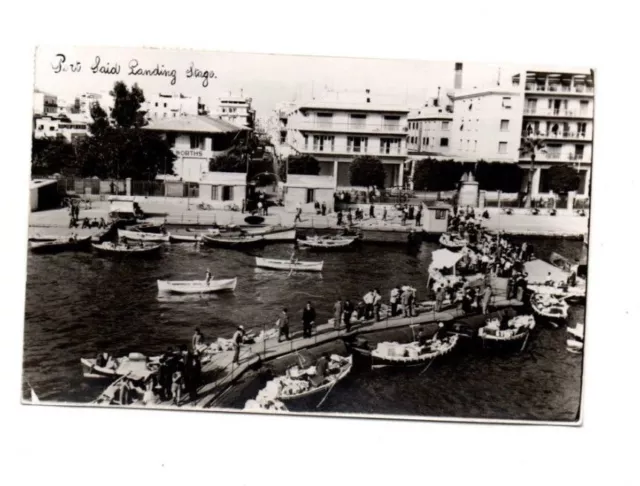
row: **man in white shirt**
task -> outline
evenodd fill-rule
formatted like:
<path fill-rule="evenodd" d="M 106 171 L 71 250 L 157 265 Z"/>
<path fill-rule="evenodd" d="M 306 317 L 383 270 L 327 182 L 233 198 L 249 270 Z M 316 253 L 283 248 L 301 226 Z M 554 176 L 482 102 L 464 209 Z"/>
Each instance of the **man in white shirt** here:
<path fill-rule="evenodd" d="M 391 315 L 393 317 L 395 317 L 397 313 L 398 300 L 400 296 L 400 292 L 399 287 L 398 285 L 397 287 L 393 288 L 390 293 Z"/>
<path fill-rule="evenodd" d="M 379 291 L 379 289 L 375 289 L 373 295 L 374 299 L 373 303 L 374 313 L 376 321 L 380 321 L 380 313 L 382 302 L 382 297 Z"/>
<path fill-rule="evenodd" d="M 365 304 L 365 319 L 369 319 L 372 317 L 373 313 L 374 294 L 373 291 L 369 291 L 363 298 L 363 300 Z"/>

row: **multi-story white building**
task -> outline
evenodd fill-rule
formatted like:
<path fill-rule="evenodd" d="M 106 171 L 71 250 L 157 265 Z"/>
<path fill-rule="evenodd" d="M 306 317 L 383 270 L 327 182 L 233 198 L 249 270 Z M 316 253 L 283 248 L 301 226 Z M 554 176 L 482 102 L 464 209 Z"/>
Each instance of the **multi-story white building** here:
<path fill-rule="evenodd" d="M 183 116 L 195 116 L 204 114 L 206 110 L 204 105 L 199 97 L 191 97 L 180 94 L 167 94 L 157 93 L 155 94 L 145 95 L 145 102 L 143 103 L 142 110 L 146 111 L 147 119 L 175 118 Z"/>
<path fill-rule="evenodd" d="M 287 120 L 288 133 L 286 139 L 297 152 L 311 155 L 320 161 L 320 176 L 333 176 L 337 187 L 350 187 L 349 165 L 356 157 L 366 155 L 377 157 L 382 161 L 386 174 L 385 186 L 389 187 L 403 185 L 403 164 L 407 156 L 407 117 L 409 110 L 405 106 L 373 105 L 368 95 L 363 102 L 315 101 L 300 103 L 297 109 Z"/>
<path fill-rule="evenodd" d="M 448 153 L 456 157 L 468 160 L 484 160 L 488 162 L 517 162 L 518 158 L 522 125 L 522 96 L 518 91 L 501 89 L 497 86 L 489 89 L 477 89 L 456 92 L 453 96 L 453 116 L 451 134 L 451 146 Z"/>
<path fill-rule="evenodd" d="M 408 131 L 407 144 L 408 154 L 412 157 L 440 155 L 445 156 L 449 154 L 452 146 L 453 106 L 444 100 L 433 99 L 431 103 L 409 115 L 408 120 Z"/>
<path fill-rule="evenodd" d="M 33 111 L 34 115 L 53 115 L 55 116 L 58 112 L 58 97 L 54 95 L 43 92 L 39 90 L 34 90 L 34 98 Z"/>
<path fill-rule="evenodd" d="M 592 72 L 566 72 L 529 70 L 513 76 L 512 83 L 521 90 L 523 98 L 522 129 L 521 136 L 526 137 L 538 137 L 544 139 L 546 153 L 537 153 L 532 184 L 533 195 L 548 192 L 548 182 L 547 169 L 558 163 L 569 163 L 580 172 L 580 183 L 579 194 L 586 194 L 590 185 L 593 135 L 594 95 L 594 81 Z M 530 157 L 524 154 L 518 161 L 524 169 L 530 168 Z"/>
<path fill-rule="evenodd" d="M 228 122 L 232 123 L 241 127 L 250 127 L 256 112 L 251 108 L 252 98 L 245 97 L 242 93 L 238 96 L 230 94 L 218 98 L 218 103 L 212 116 Z"/>
<path fill-rule="evenodd" d="M 46 138 L 55 138 L 59 136 L 64 137 L 67 141 L 72 142 L 82 137 L 86 137 L 89 133 L 88 123 L 82 118 L 75 116 L 44 116 L 36 115 L 34 118 L 34 127 L 33 131 L 34 137 L 39 139 Z"/>

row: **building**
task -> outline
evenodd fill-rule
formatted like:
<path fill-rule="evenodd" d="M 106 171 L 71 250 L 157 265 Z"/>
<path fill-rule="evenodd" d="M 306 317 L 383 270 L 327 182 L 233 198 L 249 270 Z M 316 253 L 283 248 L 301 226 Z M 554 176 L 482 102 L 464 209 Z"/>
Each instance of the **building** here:
<path fill-rule="evenodd" d="M 245 130 L 235 125 L 206 115 L 186 116 L 152 119 L 144 129 L 160 133 L 168 140 L 176 157 L 173 168 L 175 176 L 159 177 L 167 182 L 167 196 L 188 196 L 208 201 L 241 201 L 244 197 L 244 193 L 236 188 L 240 186 L 240 180 L 246 188 L 246 173 L 232 173 L 210 172 L 209 167 L 210 160 L 226 153 Z"/>
<path fill-rule="evenodd" d="M 57 115 L 58 111 L 58 97 L 55 95 L 49 94 L 36 89 L 34 92 L 34 100 L 33 111 L 34 115 Z"/>
<path fill-rule="evenodd" d="M 349 164 L 358 156 L 368 155 L 378 157 L 383 164 L 386 172 L 385 187 L 399 186 L 403 185 L 403 165 L 407 155 L 407 117 L 410 109 L 402 106 L 372 104 L 370 95 L 367 89 L 360 101 L 345 102 L 339 99 L 318 101 L 313 100 L 299 104 L 296 110 L 288 117 L 287 124 L 288 133 L 285 139 L 297 153 L 311 155 L 320 161 L 320 175 L 334 177 L 336 187 L 347 188 L 351 186 L 349 178 Z"/>
<path fill-rule="evenodd" d="M 89 127 L 84 118 L 75 116 L 71 117 L 62 115 L 58 116 L 44 116 L 36 115 L 34 118 L 33 134 L 35 138 L 41 139 L 46 138 L 55 138 L 59 136 L 64 137 L 67 141 L 72 142 L 82 137 L 86 137 L 89 133 Z"/>
<path fill-rule="evenodd" d="M 453 107 L 452 104 L 444 104 L 436 98 L 432 102 L 421 109 L 415 111 L 408 116 L 408 124 L 407 149 L 410 157 L 431 156 L 438 155 L 447 156 L 450 152 L 452 145 Z"/>
<path fill-rule="evenodd" d="M 158 93 L 145 96 L 145 102 L 143 103 L 142 110 L 146 111 L 146 115 L 148 119 L 174 118 L 184 116 L 195 116 L 205 114 L 206 108 L 199 97 L 191 97 L 180 94 L 166 94 Z"/>
<path fill-rule="evenodd" d="M 230 93 L 225 96 L 218 97 L 218 104 L 215 111 L 212 115 L 219 119 L 232 123 L 241 127 L 253 128 L 255 113 L 251 106 L 252 98 L 244 97 L 242 92 L 238 97 Z"/>
<path fill-rule="evenodd" d="M 532 184 L 533 197 L 541 193 L 547 193 L 549 184 L 547 170 L 555 164 L 568 163 L 575 167 L 580 173 L 580 186 L 577 194 L 587 194 L 590 185 L 593 141 L 594 81 L 593 73 L 588 71 L 576 72 L 563 72 L 546 70 L 528 70 L 513 76 L 512 83 L 520 89 L 523 97 L 522 129 L 521 136 L 526 137 L 538 137 L 544 139 L 546 147 L 546 153 L 537 154 Z M 518 160 L 521 166 L 528 170 L 530 166 L 530 156 L 524 155 Z"/>

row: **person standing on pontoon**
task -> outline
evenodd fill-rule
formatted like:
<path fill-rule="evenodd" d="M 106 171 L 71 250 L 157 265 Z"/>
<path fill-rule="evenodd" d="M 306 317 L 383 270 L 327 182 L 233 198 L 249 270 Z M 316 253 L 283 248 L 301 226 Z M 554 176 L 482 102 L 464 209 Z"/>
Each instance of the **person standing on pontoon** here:
<path fill-rule="evenodd" d="M 243 325 L 239 325 L 237 329 L 232 338 L 234 350 L 234 356 L 232 362 L 239 365 L 239 359 L 240 347 L 244 339 L 245 330 Z"/>
<path fill-rule="evenodd" d="M 304 307 L 302 315 L 303 331 L 303 338 L 311 337 L 312 333 L 312 328 L 315 323 L 316 315 L 315 309 L 312 306 L 310 301 L 308 301 L 305 308 Z"/>
<path fill-rule="evenodd" d="M 194 334 L 192 338 L 192 349 L 194 353 L 197 353 L 200 346 L 204 345 L 204 338 L 199 328 L 196 328 Z"/>
<path fill-rule="evenodd" d="M 279 331 L 278 338 L 278 342 L 281 342 L 281 337 L 285 337 L 286 341 L 290 339 L 289 332 L 289 316 L 287 312 L 287 308 L 285 307 L 282 312 L 281 316 L 277 322 L 277 326 Z"/>
<path fill-rule="evenodd" d="M 205 276 L 205 279 L 206 285 L 210 285 L 209 284 L 212 278 L 212 276 L 209 268 L 207 268 Z"/>

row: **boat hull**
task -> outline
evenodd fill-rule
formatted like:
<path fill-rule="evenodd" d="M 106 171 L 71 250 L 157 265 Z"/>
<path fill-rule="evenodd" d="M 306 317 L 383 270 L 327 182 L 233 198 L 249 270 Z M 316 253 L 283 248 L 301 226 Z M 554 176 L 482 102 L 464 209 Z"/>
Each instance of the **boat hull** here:
<path fill-rule="evenodd" d="M 169 241 L 172 243 L 196 243 L 202 241 L 202 237 L 200 234 L 186 235 L 179 235 L 169 234 Z"/>
<path fill-rule="evenodd" d="M 289 403 L 293 401 L 299 400 L 316 395 L 322 392 L 326 392 L 330 388 L 346 377 L 350 372 L 353 366 L 353 359 L 350 355 L 347 362 L 339 372 L 335 375 L 333 379 L 317 387 L 312 388 L 300 393 L 289 395 L 284 395 L 278 394 L 275 398 L 281 401 Z"/>
<path fill-rule="evenodd" d="M 326 251 L 347 249 L 353 247 L 357 239 L 355 238 L 334 239 L 314 238 L 309 238 L 305 239 L 301 239 L 297 240 L 298 245 L 303 248 Z"/>
<path fill-rule="evenodd" d="M 31 243 L 30 249 L 33 253 L 40 254 L 58 253 L 68 251 L 83 251 L 91 249 L 91 235 L 83 238 L 79 238 L 74 241 L 66 241 L 60 240 L 43 242 Z"/>
<path fill-rule="evenodd" d="M 219 248 L 236 249 L 240 250 L 258 247 L 264 245 L 265 242 L 264 237 L 260 236 L 252 237 L 223 237 L 204 235 L 202 241 L 206 246 Z"/>
<path fill-rule="evenodd" d="M 162 250 L 162 246 L 159 244 L 135 248 L 134 247 L 127 249 L 120 245 L 114 247 L 114 246 L 109 243 L 103 243 L 101 244 L 92 244 L 92 248 L 100 254 L 112 256 L 131 257 L 135 257 L 156 256 L 160 254 Z"/>
<path fill-rule="evenodd" d="M 269 259 L 256 257 L 256 266 L 260 268 L 272 269 L 273 270 L 298 271 L 321 272 L 323 267 L 323 261 L 317 262 L 300 262 L 292 263 L 286 260 Z"/>
<path fill-rule="evenodd" d="M 206 281 L 166 281 L 158 280 L 157 283 L 159 292 L 164 292 L 180 294 L 197 294 L 230 291 L 234 291 L 237 284 L 237 278 L 230 279 L 212 280 L 207 285 Z"/>
<path fill-rule="evenodd" d="M 169 235 L 141 232 L 143 231 L 136 231 L 118 230 L 118 238 L 125 238 L 129 240 L 137 241 L 150 242 L 169 242 Z"/>
<path fill-rule="evenodd" d="M 254 236 L 262 236 L 266 241 L 273 242 L 292 242 L 296 240 L 296 228 L 276 229 L 271 228 L 265 229 L 259 228 L 261 229 L 247 229 L 243 230 L 247 235 Z"/>

